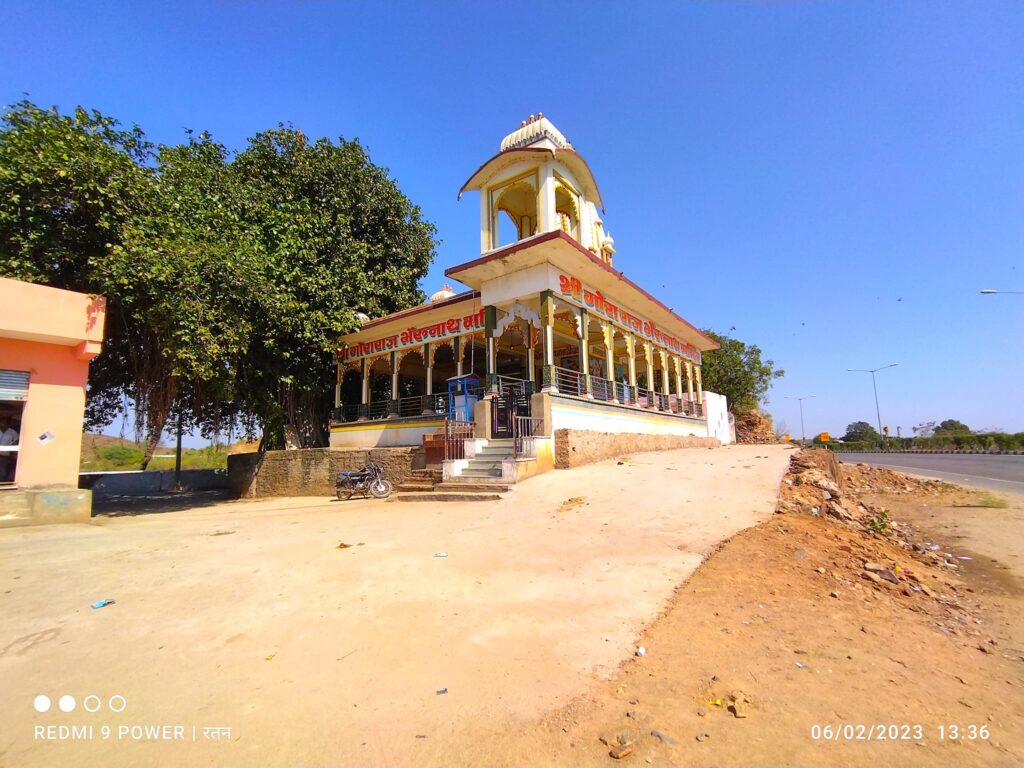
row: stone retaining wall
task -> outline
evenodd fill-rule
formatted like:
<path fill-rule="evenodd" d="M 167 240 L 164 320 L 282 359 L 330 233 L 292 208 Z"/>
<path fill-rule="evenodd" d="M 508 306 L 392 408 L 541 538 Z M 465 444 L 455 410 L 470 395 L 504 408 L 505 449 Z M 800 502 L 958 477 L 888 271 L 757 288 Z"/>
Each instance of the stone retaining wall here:
<path fill-rule="evenodd" d="M 232 498 L 256 498 L 274 496 L 333 496 L 335 492 L 335 478 L 339 471 L 360 469 L 370 460 L 382 465 L 384 477 L 397 486 L 411 476 L 414 452 L 419 448 L 386 448 L 366 450 L 347 450 L 316 448 L 311 449 L 268 451 L 262 454 L 256 453 L 236 454 L 228 456 L 228 488 Z"/>
<path fill-rule="evenodd" d="M 555 450 L 555 469 L 566 469 L 615 457 L 633 453 L 683 448 L 720 447 L 719 439 L 714 438 L 682 435 L 669 435 L 618 433 L 603 433 L 590 431 L 567 429 L 557 429 L 554 434 Z"/>

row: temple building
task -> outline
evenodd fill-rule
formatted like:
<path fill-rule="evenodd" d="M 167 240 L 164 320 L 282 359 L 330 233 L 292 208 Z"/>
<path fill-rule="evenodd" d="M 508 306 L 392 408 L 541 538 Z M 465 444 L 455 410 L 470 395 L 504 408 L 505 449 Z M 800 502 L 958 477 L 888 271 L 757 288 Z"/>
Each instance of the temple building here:
<path fill-rule="evenodd" d="M 532 115 L 501 141 L 500 150 L 469 177 L 458 194 L 480 193 L 480 256 L 445 270 L 446 277 L 467 287 L 460 291 L 447 284 L 424 304 L 375 319 L 365 317 L 361 329 L 341 338 L 331 447 L 345 448 L 419 445 L 459 422 L 471 423 L 473 440 L 468 457 L 487 444 L 493 457 L 505 446 L 521 459 L 521 436 L 530 433 L 529 457 L 544 465 L 555 430 L 711 436 L 728 441 L 725 397 L 702 391 L 701 354 L 718 346 L 715 342 L 617 269 L 615 242 L 605 227 L 601 193 L 586 162 L 547 117 Z M 453 475 L 473 472 L 472 464 L 444 470 Z"/>

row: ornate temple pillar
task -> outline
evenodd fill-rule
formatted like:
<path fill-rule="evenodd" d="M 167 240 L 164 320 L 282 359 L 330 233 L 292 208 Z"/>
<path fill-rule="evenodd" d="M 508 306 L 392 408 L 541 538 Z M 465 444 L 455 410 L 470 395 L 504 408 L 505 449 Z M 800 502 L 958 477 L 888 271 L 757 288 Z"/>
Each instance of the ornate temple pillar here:
<path fill-rule="evenodd" d="M 456 376 L 460 376 L 464 375 L 463 366 L 463 353 L 461 341 L 461 335 L 457 335 L 453 340 L 453 349 L 456 368 Z"/>
<path fill-rule="evenodd" d="M 357 419 L 361 421 L 366 420 L 368 416 L 369 388 L 368 373 L 370 366 L 368 365 L 367 358 L 363 357 L 360 362 L 361 383 L 360 404 Z"/>
<path fill-rule="evenodd" d="M 605 347 L 605 379 L 611 382 L 610 386 L 609 399 L 615 402 L 615 384 L 614 351 L 613 347 L 614 339 L 614 329 L 610 322 L 602 323 L 602 329 Z"/>
<path fill-rule="evenodd" d="M 669 394 L 669 383 L 668 360 L 668 354 L 663 350 L 659 350 L 659 355 L 662 365 L 662 393 L 666 399 L 666 402 Z"/>
<path fill-rule="evenodd" d="M 496 341 L 494 334 L 497 323 L 497 311 L 495 306 L 485 306 L 485 332 L 486 354 L 486 383 L 488 394 L 496 393 L 498 388 L 496 369 Z"/>
<path fill-rule="evenodd" d="M 423 347 L 423 357 L 426 368 L 425 379 L 425 390 L 423 398 L 422 414 L 426 414 L 433 413 L 432 384 L 433 386 L 432 366 L 433 365 L 431 343 L 426 343 Z"/>
<path fill-rule="evenodd" d="M 643 342 L 645 352 L 646 368 L 646 388 L 649 393 L 654 390 L 653 344 L 647 342 Z M 648 395 L 647 404 L 651 402 L 650 395 Z"/>
<path fill-rule="evenodd" d="M 695 364 L 696 390 L 697 402 L 703 405 L 703 392 L 701 372 L 701 366 Z"/>
<path fill-rule="evenodd" d="M 636 349 L 636 342 L 635 338 L 632 334 L 628 334 L 626 338 L 628 358 L 628 366 L 629 388 L 626 399 L 627 403 L 636 404 L 636 395 L 637 379 L 635 349 Z"/>
<path fill-rule="evenodd" d="M 590 381 L 589 380 L 589 313 L 584 309 L 580 309 L 579 323 L 580 339 L 579 349 L 580 363 L 581 385 L 582 392 L 580 394 L 588 397 L 592 397 Z"/>
<path fill-rule="evenodd" d="M 535 350 L 536 330 L 529 320 L 523 320 L 526 327 L 527 347 L 527 376 L 530 382 L 535 386 L 536 382 Z"/>
<path fill-rule="evenodd" d="M 673 360 L 675 365 L 675 392 L 677 399 L 677 405 L 680 413 L 682 412 L 683 406 L 682 368 L 682 362 L 680 356 L 674 356 Z"/>
<path fill-rule="evenodd" d="M 392 378 L 391 384 L 390 399 L 389 418 L 395 418 L 399 416 L 399 406 L 398 402 L 399 396 L 399 373 L 400 359 L 397 352 L 391 352 L 390 355 Z"/>
<path fill-rule="evenodd" d="M 551 290 L 546 290 L 540 293 L 540 314 L 543 350 L 542 384 L 541 391 L 558 391 L 554 368 L 553 345 L 554 299 Z"/>

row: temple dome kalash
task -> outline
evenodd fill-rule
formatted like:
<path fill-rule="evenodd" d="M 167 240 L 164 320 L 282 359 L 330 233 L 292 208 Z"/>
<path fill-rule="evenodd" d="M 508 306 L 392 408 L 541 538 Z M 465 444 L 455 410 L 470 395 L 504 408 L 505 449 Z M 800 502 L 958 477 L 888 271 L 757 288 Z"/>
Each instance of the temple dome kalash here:
<path fill-rule="evenodd" d="M 441 301 L 452 297 L 456 295 L 452 288 L 452 286 L 448 284 L 444 284 L 441 289 L 430 296 L 430 303 Z"/>

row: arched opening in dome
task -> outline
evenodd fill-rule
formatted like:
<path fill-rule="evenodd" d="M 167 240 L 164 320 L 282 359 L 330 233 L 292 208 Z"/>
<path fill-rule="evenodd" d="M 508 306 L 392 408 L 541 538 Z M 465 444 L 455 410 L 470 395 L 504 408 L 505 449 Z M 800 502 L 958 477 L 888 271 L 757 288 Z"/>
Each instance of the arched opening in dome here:
<path fill-rule="evenodd" d="M 536 234 L 538 230 L 538 176 L 536 170 L 531 170 L 494 187 L 489 190 L 491 208 L 490 223 L 490 241 L 492 249 L 513 243 Z"/>

